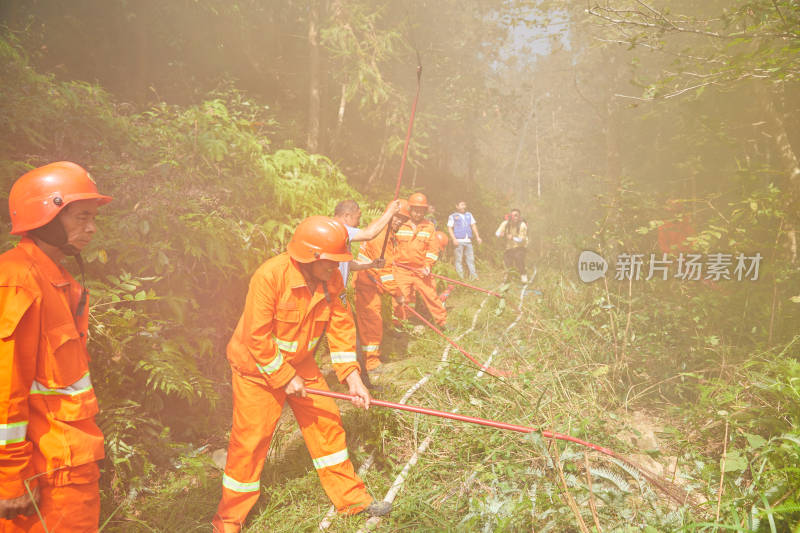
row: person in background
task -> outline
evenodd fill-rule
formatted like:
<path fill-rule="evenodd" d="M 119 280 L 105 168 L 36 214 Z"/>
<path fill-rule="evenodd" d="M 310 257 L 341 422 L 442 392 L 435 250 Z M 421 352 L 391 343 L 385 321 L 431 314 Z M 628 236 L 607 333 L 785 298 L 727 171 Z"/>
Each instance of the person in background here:
<path fill-rule="evenodd" d="M 355 313 L 361 345 L 365 358 L 365 369 L 370 372 L 378 368 L 382 363 L 380 357 L 383 334 L 383 322 L 381 314 L 381 296 L 386 290 L 395 298 L 402 298 L 395 281 L 393 270 L 397 247 L 396 232 L 410 217 L 408 202 L 400 199 L 401 207 L 392 219 L 387 229 L 371 240 L 361 245 L 358 254 L 358 261 L 362 264 L 375 264 L 375 259 L 380 256 L 385 238 L 385 231 L 390 231 L 385 251 L 385 266 L 379 269 L 360 270 L 355 277 Z"/>
<path fill-rule="evenodd" d="M 369 408 L 370 396 L 362 381 L 356 355 L 356 333 L 352 315 L 338 297 L 344 289 L 337 263 L 352 259 L 347 243 L 347 231 L 339 221 L 323 216 L 312 216 L 298 224 L 286 252 L 265 261 L 251 279 L 243 312 L 227 348 L 227 357 L 231 367 L 234 409 L 228 454 L 222 482 L 222 496 L 213 520 L 214 531 L 227 533 L 239 531 L 260 494 L 260 476 L 272 437 L 285 403 L 290 405 L 301 430 L 323 488 L 339 513 L 381 516 L 391 511 L 391 502 L 374 501 L 357 475 L 349 458 L 345 434 L 335 401 L 331 398 L 306 394 L 306 386 L 330 390 L 314 358 L 314 353 L 322 335 L 326 335 L 335 374 L 339 381 L 346 384 L 356 406 Z"/>
<path fill-rule="evenodd" d="M 658 247 L 661 252 L 670 255 L 676 255 L 683 252 L 688 252 L 692 249 L 688 244 L 687 238 L 694 236 L 695 232 L 690 216 L 681 212 L 681 206 L 679 201 L 672 199 L 666 203 L 665 210 L 669 218 L 658 228 Z"/>
<path fill-rule="evenodd" d="M 382 215 L 373 221 L 366 228 L 358 229 L 362 212 L 355 200 L 349 199 L 338 203 L 335 208 L 333 218 L 344 225 L 348 234 L 348 244 L 355 242 L 362 242 L 371 240 L 382 231 L 397 212 L 400 206 L 399 200 L 391 201 Z M 349 273 L 370 268 L 382 268 L 383 264 L 376 263 L 362 264 L 356 261 L 345 261 L 340 263 L 339 267 L 345 287 L 347 286 Z"/>
<path fill-rule="evenodd" d="M 416 294 L 419 294 L 434 320 L 441 327 L 445 327 L 447 316 L 446 309 L 439 299 L 431 273 L 431 268 L 438 258 L 439 244 L 436 239 L 434 225 L 424 218 L 428 208 L 427 197 L 421 193 L 415 193 L 409 196 L 410 219 L 404 223 L 396 233 L 398 243 L 395 261 L 394 275 L 404 302 L 410 305 L 416 301 Z M 394 314 L 399 320 L 408 319 L 406 308 L 396 300 L 394 307 Z"/>
<path fill-rule="evenodd" d="M 455 266 L 459 277 L 464 278 L 464 272 L 463 261 L 466 260 L 469 279 L 472 280 L 478 279 L 474 262 L 474 253 L 472 243 L 473 237 L 477 243 L 481 244 L 482 240 L 479 234 L 475 219 L 471 213 L 467 211 L 467 205 L 465 201 L 461 201 L 456 204 L 456 211 L 449 216 L 447 224 L 449 234 L 454 244 L 454 250 Z"/>
<path fill-rule="evenodd" d="M 520 274 L 522 283 L 528 283 L 528 279 L 525 267 L 525 258 L 528 241 L 528 229 L 527 224 L 523 219 L 519 209 L 512 209 L 502 222 L 495 233 L 498 238 L 503 238 L 505 243 L 504 258 L 504 264 L 508 270 L 515 270 Z"/>
<path fill-rule="evenodd" d="M 24 174 L 13 185 L 8 198 L 13 235 L 23 236 L 16 247 L 0 255 L 0 361 L 3 371 L 0 387 L 0 532 L 60 531 L 97 532 L 100 510 L 98 461 L 104 457 L 103 436 L 95 421 L 98 405 L 90 377 L 87 344 L 89 307 L 87 290 L 73 278 L 60 263 L 67 256 L 74 256 L 82 272 L 80 253 L 91 241 L 97 229 L 95 219 L 99 207 L 111 201 L 111 197 L 99 194 L 95 183 L 85 169 L 75 163 L 64 161 L 46 165 Z"/>
<path fill-rule="evenodd" d="M 436 213 L 436 209 L 434 205 L 430 204 L 428 207 L 428 212 L 425 218 L 432 223 L 435 227 L 437 226 Z"/>

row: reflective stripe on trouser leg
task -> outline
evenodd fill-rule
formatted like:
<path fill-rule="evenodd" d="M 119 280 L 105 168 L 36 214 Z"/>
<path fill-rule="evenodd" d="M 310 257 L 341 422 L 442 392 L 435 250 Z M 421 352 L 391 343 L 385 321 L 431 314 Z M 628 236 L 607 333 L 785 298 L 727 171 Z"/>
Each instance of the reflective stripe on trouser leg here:
<path fill-rule="evenodd" d="M 445 307 L 437 295 L 433 279 L 429 277 L 424 279 L 420 278 L 415 278 L 415 287 L 418 294 L 419 294 L 427 308 L 438 325 L 443 325 L 446 321 L 447 316 Z"/>
<path fill-rule="evenodd" d="M 287 396 L 288 402 L 294 412 L 324 490 L 339 513 L 352 514 L 363 510 L 372 500 L 366 490 L 364 483 L 357 475 L 351 462 L 347 456 L 346 438 L 337 406 L 332 398 L 310 395 L 305 398 L 294 396 Z M 321 375 L 312 380 L 306 382 L 306 386 L 326 390 L 330 390 Z"/>
<path fill-rule="evenodd" d="M 381 364 L 380 355 L 380 346 L 382 339 L 383 326 L 381 312 L 381 296 L 376 286 L 372 284 L 357 283 L 355 295 L 356 305 L 356 318 L 360 340 L 365 357 L 366 370 L 372 370 Z"/>
<path fill-rule="evenodd" d="M 232 377 L 234 407 L 233 412 L 233 421 L 222 488 L 222 496 L 213 520 L 214 531 L 229 533 L 239 531 L 248 514 L 260 495 L 259 482 L 263 466 L 272 436 L 280 416 L 285 396 L 283 389 L 268 389 L 262 377 L 249 377 L 243 376 L 234 371 Z"/>

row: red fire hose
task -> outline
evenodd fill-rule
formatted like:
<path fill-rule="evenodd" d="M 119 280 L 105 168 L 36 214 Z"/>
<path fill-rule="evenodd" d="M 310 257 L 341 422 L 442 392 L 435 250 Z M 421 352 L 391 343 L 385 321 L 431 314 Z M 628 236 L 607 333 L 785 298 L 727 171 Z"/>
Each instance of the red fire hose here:
<path fill-rule="evenodd" d="M 503 295 L 494 291 L 475 286 L 462 281 L 457 280 L 437 274 L 431 272 L 430 275 L 436 278 L 441 279 L 445 281 L 463 286 L 475 290 L 486 293 L 499 298 L 503 298 Z M 395 263 L 395 265 L 402 268 L 413 272 L 422 275 L 418 270 L 406 265 Z"/>
<path fill-rule="evenodd" d="M 507 377 L 514 374 L 499 370 L 491 366 L 482 364 L 451 339 L 446 336 L 443 332 L 414 309 L 405 303 L 398 303 L 413 314 L 460 352 L 469 360 L 480 367 L 480 370 L 496 377 Z M 369 279 L 385 292 L 387 292 L 396 301 L 396 297 L 386 289 L 384 285 L 377 280 L 366 270 Z"/>
<path fill-rule="evenodd" d="M 385 401 L 372 398 L 369 405 L 373 405 L 412 412 L 486 426 L 523 433 L 539 432 L 544 437 L 572 442 L 595 450 L 604 454 L 619 458 L 619 454 L 607 448 L 564 434 L 544 430 L 540 430 L 530 427 L 512 424 L 437 410 Z M 351 401 L 357 397 L 346 394 L 309 388 L 305 388 L 306 392 L 311 394 Z"/>
<path fill-rule="evenodd" d="M 444 334 L 443 332 L 414 309 L 405 303 L 401 303 L 402 306 L 413 314 L 443 338 L 450 344 L 460 352 L 468 359 L 480 367 L 480 370 L 496 377 L 507 377 L 513 375 L 512 373 L 505 371 L 499 370 L 489 365 L 486 365 L 481 363 L 456 343 Z"/>
<path fill-rule="evenodd" d="M 422 66 L 418 53 L 417 55 L 418 62 L 417 71 L 417 88 L 411 111 L 405 142 L 394 195 L 393 200 L 398 200 L 401 183 L 412 133 L 413 125 L 421 87 Z M 381 251 L 380 258 L 384 258 L 390 232 L 387 227 L 387 229 Z"/>

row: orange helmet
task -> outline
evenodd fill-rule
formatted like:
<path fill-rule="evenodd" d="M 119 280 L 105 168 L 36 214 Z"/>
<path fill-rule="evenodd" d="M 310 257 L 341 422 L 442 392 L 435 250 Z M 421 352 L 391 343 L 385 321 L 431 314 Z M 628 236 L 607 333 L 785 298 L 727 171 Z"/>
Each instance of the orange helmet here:
<path fill-rule="evenodd" d="M 96 199 L 101 206 L 111 201 L 112 197 L 99 194 L 95 183 L 85 169 L 74 163 L 66 161 L 52 163 L 32 170 L 22 176 L 13 184 L 9 196 L 9 210 L 12 223 L 11 235 L 21 235 L 29 231 L 44 226 L 53 220 L 63 208 L 76 200 Z"/>
<path fill-rule="evenodd" d="M 400 199 L 399 201 L 400 203 L 400 207 L 396 214 L 408 218 L 410 218 L 410 210 L 409 203 L 408 201 L 404 199 Z"/>
<path fill-rule="evenodd" d="M 311 216 L 302 221 L 297 227 L 287 248 L 289 255 L 295 260 L 301 263 L 308 263 L 322 259 L 342 262 L 352 260 L 352 255 L 348 248 L 348 232 L 342 223 L 332 218 L 324 216 Z"/>
<path fill-rule="evenodd" d="M 428 203 L 427 198 L 423 193 L 415 193 L 410 195 L 408 200 L 409 206 L 414 207 L 428 207 Z"/>
<path fill-rule="evenodd" d="M 440 249 L 444 249 L 447 245 L 449 241 L 447 234 L 441 231 L 436 231 L 435 236 L 439 244 L 440 248 Z"/>

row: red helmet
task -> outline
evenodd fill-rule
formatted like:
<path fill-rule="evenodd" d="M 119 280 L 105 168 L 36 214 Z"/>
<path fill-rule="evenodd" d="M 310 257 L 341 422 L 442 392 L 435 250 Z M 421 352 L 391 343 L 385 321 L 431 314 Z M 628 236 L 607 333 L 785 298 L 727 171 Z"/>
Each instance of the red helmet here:
<path fill-rule="evenodd" d="M 324 216 L 311 216 L 302 221 L 297 227 L 287 248 L 289 255 L 295 260 L 301 263 L 308 263 L 322 259 L 342 262 L 352 260 L 352 255 L 348 248 L 348 234 L 344 225 L 335 219 Z"/>
<path fill-rule="evenodd" d="M 74 163 L 66 161 L 53 163 L 31 170 L 16 180 L 11 189 L 9 196 L 9 210 L 12 223 L 11 235 L 21 235 L 31 230 L 42 227 L 54 219 L 64 207 L 77 200 L 96 199 L 100 206 L 112 201 L 112 197 L 99 194 L 95 183 L 85 169 Z"/>
<path fill-rule="evenodd" d="M 428 207 L 428 203 L 427 198 L 423 193 L 415 193 L 410 195 L 408 200 L 409 206 L 414 207 Z"/>
<path fill-rule="evenodd" d="M 407 218 L 410 218 L 410 210 L 409 203 L 407 200 L 403 199 L 399 199 L 400 205 L 400 207 L 396 214 L 399 215 L 403 216 Z"/>
<path fill-rule="evenodd" d="M 439 244 L 440 248 L 440 249 L 444 249 L 447 245 L 449 241 L 447 234 L 441 231 L 436 231 L 435 236 Z"/>

